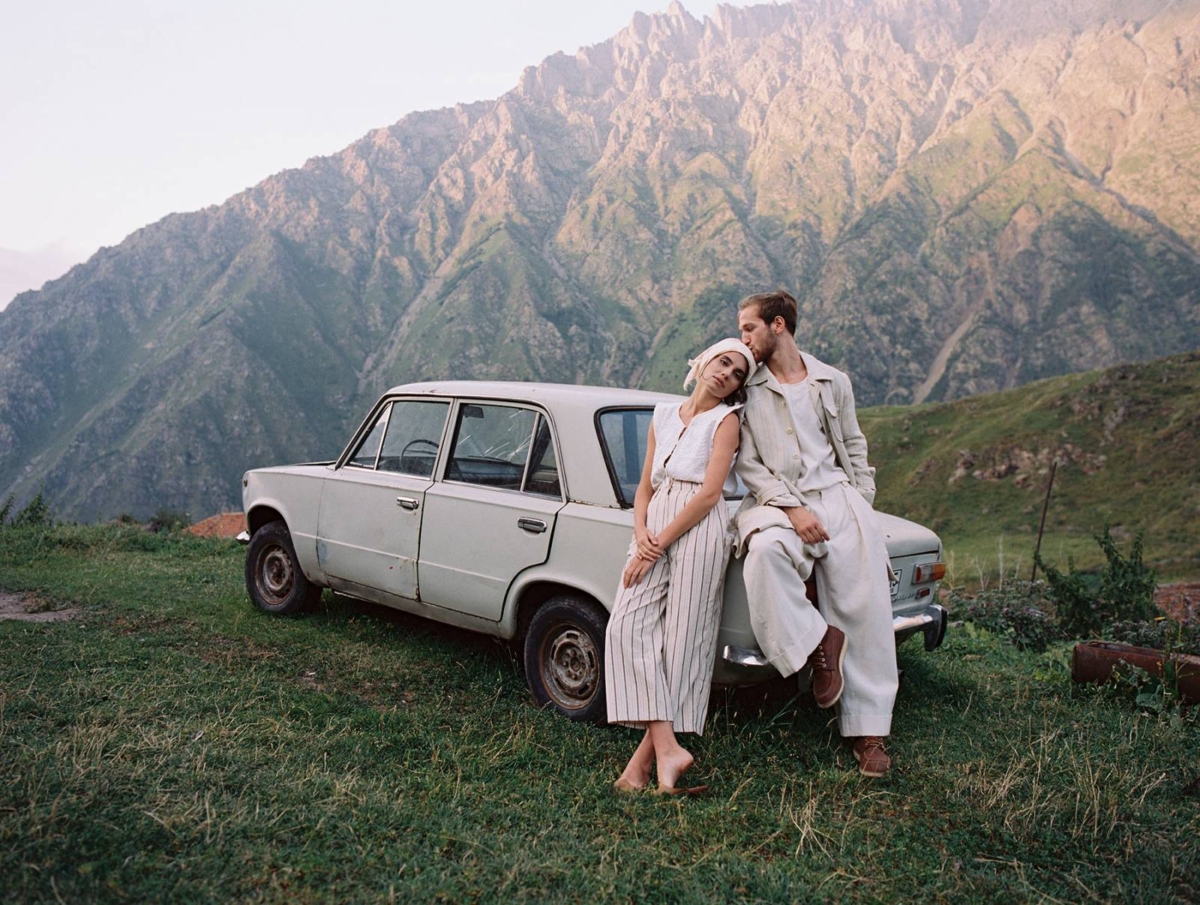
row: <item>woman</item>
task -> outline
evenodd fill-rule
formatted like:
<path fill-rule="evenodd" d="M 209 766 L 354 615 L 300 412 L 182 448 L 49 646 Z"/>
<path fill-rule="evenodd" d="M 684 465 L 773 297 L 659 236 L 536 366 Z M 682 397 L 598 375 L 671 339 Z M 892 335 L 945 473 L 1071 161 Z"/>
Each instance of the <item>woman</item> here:
<path fill-rule="evenodd" d="M 689 398 L 681 403 L 660 403 L 655 409 L 649 435 L 645 461 L 634 504 L 635 536 L 607 628 L 605 658 L 608 721 L 646 729 L 644 737 L 614 786 L 620 792 L 646 789 L 652 766 L 656 766 L 659 794 L 700 794 L 707 787 L 679 788 L 676 783 L 693 762 L 692 755 L 677 742 L 676 732 L 703 733 L 721 608 L 723 578 L 731 545 L 723 493 L 739 443 L 739 411 L 745 399 L 744 384 L 756 367 L 751 351 L 735 338 L 715 343 L 693 360 L 683 388 L 696 384 Z"/>

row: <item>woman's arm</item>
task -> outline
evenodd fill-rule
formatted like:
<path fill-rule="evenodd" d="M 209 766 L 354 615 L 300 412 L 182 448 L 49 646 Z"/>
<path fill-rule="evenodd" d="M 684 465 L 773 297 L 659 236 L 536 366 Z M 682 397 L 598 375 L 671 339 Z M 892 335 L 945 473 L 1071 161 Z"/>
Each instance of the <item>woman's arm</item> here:
<path fill-rule="evenodd" d="M 627 588 L 632 587 L 641 581 L 650 568 L 663 555 L 663 549 L 654 536 L 649 533 L 647 526 L 647 515 L 649 503 L 653 494 L 651 479 L 656 447 L 656 440 L 652 423 L 649 428 L 646 453 L 641 476 L 634 498 L 634 536 L 637 553 L 628 562 L 622 576 L 623 585 Z"/>
<path fill-rule="evenodd" d="M 738 417 L 734 411 L 723 418 L 715 433 L 711 455 L 700 490 L 657 537 L 658 543 L 664 550 L 702 520 L 705 515 L 722 500 L 724 483 L 729 474 L 739 443 L 740 427 Z"/>
<path fill-rule="evenodd" d="M 639 557 L 653 562 L 662 556 L 663 549 L 649 532 L 647 526 L 647 516 L 649 503 L 653 495 L 653 489 L 651 481 L 656 448 L 656 441 L 653 424 L 650 424 L 648 433 L 647 447 L 642 472 L 635 495 L 634 506 L 634 535 L 638 550 Z"/>

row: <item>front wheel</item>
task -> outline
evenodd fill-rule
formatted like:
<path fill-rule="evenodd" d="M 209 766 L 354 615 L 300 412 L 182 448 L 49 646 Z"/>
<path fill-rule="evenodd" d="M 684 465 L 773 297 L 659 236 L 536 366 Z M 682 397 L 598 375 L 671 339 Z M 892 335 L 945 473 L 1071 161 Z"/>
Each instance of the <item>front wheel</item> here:
<path fill-rule="evenodd" d="M 274 521 L 264 526 L 254 533 L 247 549 L 245 576 L 248 593 L 255 605 L 267 612 L 278 614 L 291 614 L 311 608 L 319 599 L 322 589 L 308 581 L 300 568 L 288 529 L 283 521 Z"/>
<path fill-rule="evenodd" d="M 527 682 L 539 706 L 552 706 L 571 720 L 603 723 L 606 712 L 604 685 L 604 643 L 607 614 L 596 604 L 568 595 L 551 597 L 539 607 L 530 623 L 524 646 L 524 660 Z"/>

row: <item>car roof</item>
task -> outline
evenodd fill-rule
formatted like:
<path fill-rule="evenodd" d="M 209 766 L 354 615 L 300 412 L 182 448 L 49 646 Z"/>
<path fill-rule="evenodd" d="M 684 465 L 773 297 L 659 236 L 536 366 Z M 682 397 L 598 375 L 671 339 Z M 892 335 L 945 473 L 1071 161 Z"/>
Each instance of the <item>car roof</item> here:
<path fill-rule="evenodd" d="M 447 380 L 418 382 L 391 387 L 387 394 L 420 394 L 466 396 L 470 397 L 535 401 L 552 406 L 558 403 L 569 405 L 588 405 L 599 408 L 615 405 L 653 405 L 657 402 L 679 400 L 680 396 L 664 393 L 615 387 L 512 381 Z"/>
<path fill-rule="evenodd" d="M 569 498 L 574 501 L 615 508 L 620 506 L 601 448 L 595 422 L 597 412 L 610 408 L 648 408 L 663 401 L 682 401 L 683 396 L 622 388 L 511 381 L 446 380 L 414 383 L 391 387 L 383 397 L 426 395 L 513 402 L 540 406 L 548 412 L 553 422 L 559 448 L 559 466 L 565 478 Z"/>

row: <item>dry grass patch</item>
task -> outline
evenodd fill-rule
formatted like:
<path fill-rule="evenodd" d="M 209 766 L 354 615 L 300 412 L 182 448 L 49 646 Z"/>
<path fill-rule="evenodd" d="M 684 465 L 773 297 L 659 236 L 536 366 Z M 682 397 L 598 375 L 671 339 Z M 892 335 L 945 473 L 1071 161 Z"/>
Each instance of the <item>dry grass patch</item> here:
<path fill-rule="evenodd" d="M 77 608 L 54 609 L 51 602 L 33 595 L 8 593 L 0 591 L 0 619 L 42 623 L 67 621 L 76 617 L 81 613 Z"/>

